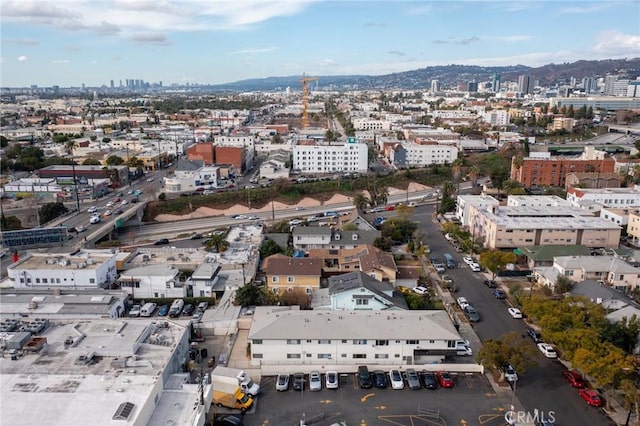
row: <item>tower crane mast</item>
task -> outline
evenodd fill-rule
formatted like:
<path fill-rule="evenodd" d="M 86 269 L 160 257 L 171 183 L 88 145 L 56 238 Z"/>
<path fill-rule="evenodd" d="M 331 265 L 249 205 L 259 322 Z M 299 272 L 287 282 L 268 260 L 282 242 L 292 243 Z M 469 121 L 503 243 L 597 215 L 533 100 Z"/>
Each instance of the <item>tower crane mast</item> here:
<path fill-rule="evenodd" d="M 302 128 L 307 128 L 308 126 L 308 83 L 312 81 L 317 81 L 319 77 L 307 77 L 304 72 L 300 81 L 302 85 Z"/>

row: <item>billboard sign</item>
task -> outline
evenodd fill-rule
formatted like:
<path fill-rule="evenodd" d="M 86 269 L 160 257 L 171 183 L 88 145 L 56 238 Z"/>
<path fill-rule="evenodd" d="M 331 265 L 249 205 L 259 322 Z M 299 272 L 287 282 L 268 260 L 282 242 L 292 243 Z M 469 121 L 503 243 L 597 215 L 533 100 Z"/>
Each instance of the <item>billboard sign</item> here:
<path fill-rule="evenodd" d="M 69 239 L 66 225 L 61 227 L 41 228 L 13 231 L 6 231 L 2 232 L 2 244 L 3 248 L 21 249 L 60 246 L 64 245 Z"/>

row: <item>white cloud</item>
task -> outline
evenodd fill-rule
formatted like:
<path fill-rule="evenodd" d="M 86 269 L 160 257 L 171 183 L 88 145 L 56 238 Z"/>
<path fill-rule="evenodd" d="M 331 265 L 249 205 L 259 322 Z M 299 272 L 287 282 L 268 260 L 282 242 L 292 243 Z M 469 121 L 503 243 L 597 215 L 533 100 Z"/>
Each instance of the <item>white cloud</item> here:
<path fill-rule="evenodd" d="M 20 62 L 24 62 L 28 60 L 28 57 L 23 55 L 22 55 L 17 58 L 17 60 Z"/>
<path fill-rule="evenodd" d="M 26 46 L 30 46 L 39 45 L 40 43 L 38 40 L 26 38 L 17 39 L 15 38 L 9 38 L 11 39 L 6 39 L 6 42 L 13 44 Z"/>
<path fill-rule="evenodd" d="M 54 64 L 65 64 L 71 62 L 67 59 L 60 59 L 58 60 L 52 60 L 51 62 Z"/>
<path fill-rule="evenodd" d="M 432 6 L 430 5 L 421 5 L 419 6 L 415 6 L 408 9 L 404 12 L 408 15 L 413 16 L 427 15 L 431 13 L 432 11 Z"/>
<path fill-rule="evenodd" d="M 277 47 L 267 47 L 263 48 L 249 48 L 238 50 L 230 53 L 233 54 L 248 55 L 252 56 L 257 54 L 266 53 L 272 52 L 278 49 Z"/>
<path fill-rule="evenodd" d="M 165 35 L 161 33 L 151 32 L 139 32 L 132 35 L 132 40 L 141 43 L 146 43 L 161 46 L 167 46 L 172 43 L 167 39 Z"/>
<path fill-rule="evenodd" d="M 318 65 L 322 67 L 333 66 L 337 65 L 336 64 L 336 61 L 327 58 L 318 62 Z"/>
<path fill-rule="evenodd" d="M 613 30 L 600 32 L 596 36 L 596 44 L 594 47 L 594 51 L 601 54 L 606 54 L 639 57 L 640 55 L 640 35 L 625 34 Z"/>
<path fill-rule="evenodd" d="M 596 4 L 588 5 L 582 4 L 579 6 L 574 6 L 561 8 L 556 12 L 559 14 L 581 14 L 596 13 L 601 11 L 609 7 L 609 5 L 604 3 Z"/>

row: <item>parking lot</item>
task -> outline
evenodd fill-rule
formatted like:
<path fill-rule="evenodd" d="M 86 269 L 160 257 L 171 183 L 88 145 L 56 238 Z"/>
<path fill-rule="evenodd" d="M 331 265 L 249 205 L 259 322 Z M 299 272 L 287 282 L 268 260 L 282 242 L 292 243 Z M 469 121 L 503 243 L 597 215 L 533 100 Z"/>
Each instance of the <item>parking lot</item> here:
<path fill-rule="evenodd" d="M 340 387 L 336 390 L 325 389 L 323 373 L 323 390 L 311 393 L 306 385 L 304 392 L 294 391 L 290 385 L 289 391 L 279 392 L 275 390 L 276 376 L 263 377 L 261 381 L 262 395 L 257 398 L 256 405 L 244 418 L 244 424 L 248 426 L 265 426 L 270 425 L 299 426 L 302 418 L 310 425 L 328 426 L 334 423 L 343 422 L 350 426 L 385 425 L 407 426 L 430 425 L 467 425 L 480 424 L 490 426 L 506 425 L 503 409 L 486 377 L 479 374 L 468 374 L 454 375 L 455 387 L 451 389 L 439 388 L 435 390 L 422 389 L 418 390 L 410 390 L 407 386 L 402 390 L 392 390 L 390 386 L 385 389 L 360 389 L 354 374 L 341 374 L 340 379 Z"/>

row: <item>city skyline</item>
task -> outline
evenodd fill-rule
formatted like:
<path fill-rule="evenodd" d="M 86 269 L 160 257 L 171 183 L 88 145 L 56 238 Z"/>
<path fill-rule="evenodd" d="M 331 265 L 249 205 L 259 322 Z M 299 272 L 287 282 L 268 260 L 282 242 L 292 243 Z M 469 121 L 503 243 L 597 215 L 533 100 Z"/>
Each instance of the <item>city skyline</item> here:
<path fill-rule="evenodd" d="M 112 79 L 118 88 L 120 80 L 133 79 L 170 84 L 221 84 L 252 78 L 298 75 L 347 75 L 356 74 L 379 75 L 447 64 L 492 66 L 523 65 L 535 67 L 545 64 L 611 58 L 640 57 L 639 3 L 635 0 L 602 3 L 589 1 L 545 2 L 521 1 L 468 2 L 378 1 L 231 1 L 65 0 L 56 2 L 19 0 L 2 2 L 0 10 L 2 26 L 1 87 L 54 86 L 109 86 Z"/>

